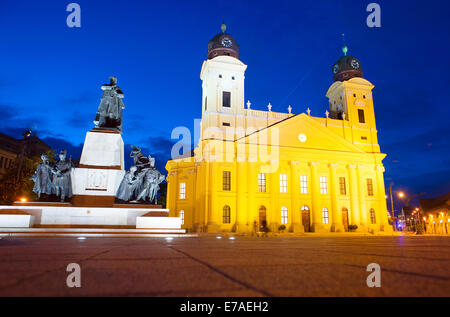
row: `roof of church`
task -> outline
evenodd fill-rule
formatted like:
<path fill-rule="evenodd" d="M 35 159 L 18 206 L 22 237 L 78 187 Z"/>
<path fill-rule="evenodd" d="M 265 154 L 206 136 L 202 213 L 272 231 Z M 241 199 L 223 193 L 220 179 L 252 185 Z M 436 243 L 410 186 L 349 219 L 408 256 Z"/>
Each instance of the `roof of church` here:
<path fill-rule="evenodd" d="M 445 208 L 443 207 L 450 208 L 450 192 L 448 193 L 438 197 L 432 198 L 421 198 L 419 199 L 419 203 L 421 207 L 425 212 L 432 211 L 436 209 Z"/>

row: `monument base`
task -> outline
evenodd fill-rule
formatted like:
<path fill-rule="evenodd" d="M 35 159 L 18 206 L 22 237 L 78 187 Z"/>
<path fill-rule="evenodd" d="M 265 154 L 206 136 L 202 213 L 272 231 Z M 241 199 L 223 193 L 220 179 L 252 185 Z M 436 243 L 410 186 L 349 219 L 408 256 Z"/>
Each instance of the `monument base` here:
<path fill-rule="evenodd" d="M 37 205 L 28 202 L 28 205 L 12 206 L 0 206 L 0 227 L 9 228 L 14 227 L 19 228 L 29 228 L 33 227 L 48 228 L 105 228 L 110 227 L 158 229 L 181 229 L 181 218 L 177 217 L 168 217 L 169 209 L 155 208 L 149 207 L 139 208 L 113 207 L 109 208 L 87 207 L 77 207 L 57 206 L 61 203 L 49 203 Z"/>

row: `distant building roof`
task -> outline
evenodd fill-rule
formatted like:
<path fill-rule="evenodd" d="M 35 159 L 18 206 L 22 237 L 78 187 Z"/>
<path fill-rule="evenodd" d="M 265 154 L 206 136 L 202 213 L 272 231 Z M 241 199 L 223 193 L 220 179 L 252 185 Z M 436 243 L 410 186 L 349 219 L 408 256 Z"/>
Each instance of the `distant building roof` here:
<path fill-rule="evenodd" d="M 448 193 L 443 195 L 435 198 L 423 198 L 419 199 L 419 203 L 421 207 L 424 212 L 430 212 L 437 211 L 441 209 L 445 209 L 450 210 L 450 192 Z"/>
<path fill-rule="evenodd" d="M 25 156 L 30 157 L 39 156 L 43 153 L 51 150 L 51 147 L 35 135 L 32 135 L 25 140 L 23 139 L 16 139 L 10 136 L 0 132 L 0 148 L 7 151 L 18 155 L 21 153 L 22 147 L 23 142 L 26 141 Z"/>

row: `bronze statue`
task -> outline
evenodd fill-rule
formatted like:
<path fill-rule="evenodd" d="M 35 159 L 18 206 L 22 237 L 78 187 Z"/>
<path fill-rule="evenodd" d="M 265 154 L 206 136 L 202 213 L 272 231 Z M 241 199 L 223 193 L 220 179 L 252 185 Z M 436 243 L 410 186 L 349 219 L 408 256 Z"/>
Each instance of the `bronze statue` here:
<path fill-rule="evenodd" d="M 117 85 L 117 78 L 111 75 L 110 79 L 110 83 L 102 86 L 101 89 L 104 91 L 101 100 L 100 104 L 98 108 L 96 117 L 94 121 L 97 128 L 116 128 L 122 133 L 122 111 L 125 107 L 122 98 L 124 98 L 123 92 Z"/>
<path fill-rule="evenodd" d="M 61 198 L 61 202 L 64 202 L 65 198 L 71 198 L 72 196 L 71 176 L 71 172 L 73 164 L 71 159 L 67 160 L 66 157 L 68 151 L 64 150 L 60 152 L 59 157 L 60 160 L 56 163 L 52 171 L 54 175 L 53 180 L 53 184 L 55 188 L 55 194 Z"/>
<path fill-rule="evenodd" d="M 131 202 L 143 202 L 148 201 L 157 203 L 157 193 L 159 189 L 159 184 L 164 181 L 165 177 L 154 167 L 155 163 L 155 159 L 150 156 L 148 158 L 141 153 L 141 149 L 132 145 L 132 150 L 130 155 L 133 159 L 135 165 L 130 168 L 130 171 L 126 173 L 121 183 L 117 192 L 116 197 L 121 200 Z"/>
<path fill-rule="evenodd" d="M 41 194 L 45 194 L 50 195 L 55 193 L 55 188 L 53 182 L 53 178 L 52 167 L 50 164 L 48 156 L 45 154 L 41 154 L 42 163 L 38 164 L 37 168 L 34 174 L 30 179 L 34 181 L 34 186 L 32 191 L 36 193 L 39 199 L 41 196 Z"/>

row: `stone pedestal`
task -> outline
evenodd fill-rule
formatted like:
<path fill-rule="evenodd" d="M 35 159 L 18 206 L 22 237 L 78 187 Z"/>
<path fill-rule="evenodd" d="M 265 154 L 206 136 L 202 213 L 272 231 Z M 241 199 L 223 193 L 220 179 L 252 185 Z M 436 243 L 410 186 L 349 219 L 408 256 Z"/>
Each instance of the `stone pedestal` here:
<path fill-rule="evenodd" d="M 72 202 L 74 206 L 105 207 L 112 207 L 114 203 L 116 193 L 125 173 L 124 166 L 124 147 L 122 138 L 119 131 L 115 129 L 96 128 L 87 133 L 80 161 L 79 167 L 72 170 L 72 187 L 73 195 Z"/>

